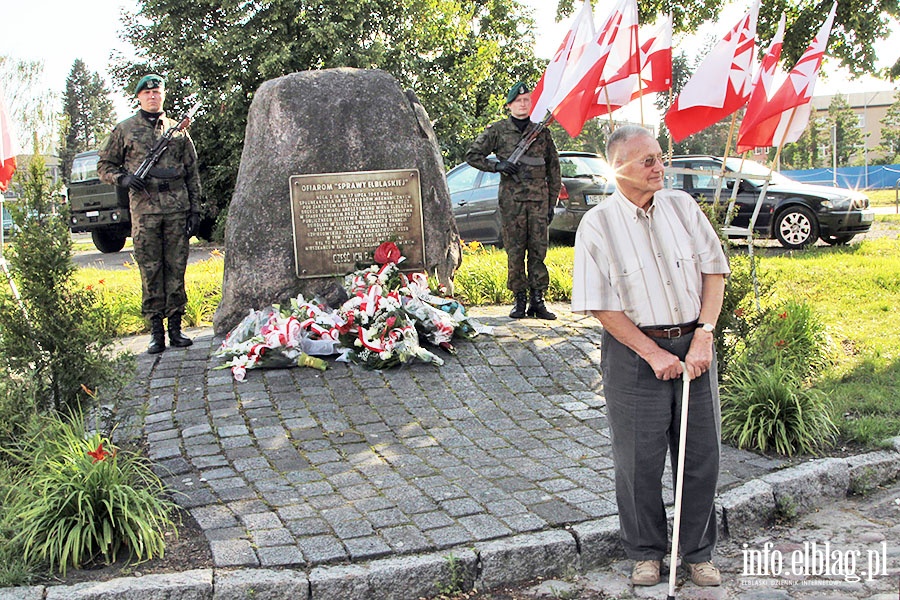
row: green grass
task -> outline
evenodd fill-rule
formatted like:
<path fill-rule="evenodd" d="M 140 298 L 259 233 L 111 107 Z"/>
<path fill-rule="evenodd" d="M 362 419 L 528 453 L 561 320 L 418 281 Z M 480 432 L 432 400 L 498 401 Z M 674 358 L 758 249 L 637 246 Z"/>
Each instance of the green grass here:
<path fill-rule="evenodd" d="M 868 190 L 861 190 L 869 197 L 871 206 L 893 206 L 897 205 L 898 191 L 893 189 L 872 189 Z"/>
<path fill-rule="evenodd" d="M 830 334 L 841 350 L 835 365 L 821 374 L 815 387 L 825 393 L 834 405 L 833 416 L 844 442 L 875 445 L 886 437 L 900 435 L 900 329 L 892 318 L 900 302 L 900 239 L 879 238 L 844 247 L 829 248 L 819 247 L 802 252 L 762 259 L 762 267 L 774 276 L 773 301 L 789 299 L 807 300 L 828 325 Z"/>

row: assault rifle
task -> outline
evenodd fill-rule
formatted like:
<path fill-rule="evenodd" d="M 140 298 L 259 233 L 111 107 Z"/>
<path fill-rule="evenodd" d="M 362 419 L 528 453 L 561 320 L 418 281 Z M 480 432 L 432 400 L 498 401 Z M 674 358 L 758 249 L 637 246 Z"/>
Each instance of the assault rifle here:
<path fill-rule="evenodd" d="M 552 118 L 552 113 L 548 113 L 546 117 L 541 122 L 535 123 L 530 123 L 522 137 L 519 141 L 516 147 L 506 160 L 511 163 L 518 165 L 521 158 L 527 151 L 547 125 Z M 520 183 L 520 179 L 517 174 L 511 177 L 518 183 Z"/>
<path fill-rule="evenodd" d="M 175 133 L 182 131 L 188 127 L 194 114 L 198 111 L 202 103 L 198 101 L 182 118 L 179 123 L 169 128 L 155 143 L 141 164 L 134 173 L 134 176 L 145 182 L 150 171 L 158 162 L 167 149 Z"/>

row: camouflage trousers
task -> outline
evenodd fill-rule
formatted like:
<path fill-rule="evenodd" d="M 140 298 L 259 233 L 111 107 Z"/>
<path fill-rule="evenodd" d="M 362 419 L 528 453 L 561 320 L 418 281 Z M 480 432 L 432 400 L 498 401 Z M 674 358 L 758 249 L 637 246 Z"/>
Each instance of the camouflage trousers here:
<path fill-rule="evenodd" d="M 518 201 L 500 199 L 503 243 L 508 257 L 508 266 L 507 287 L 515 293 L 533 289 L 545 291 L 549 288 L 549 274 L 544 262 L 549 245 L 548 232 L 548 211 L 546 202 Z"/>
<path fill-rule="evenodd" d="M 189 251 L 189 240 L 185 233 L 186 213 L 162 214 L 132 215 L 132 234 L 134 249 L 134 256 L 140 270 L 142 283 L 142 313 L 145 318 L 160 317 L 169 317 L 183 314 L 187 299 L 184 279 Z"/>

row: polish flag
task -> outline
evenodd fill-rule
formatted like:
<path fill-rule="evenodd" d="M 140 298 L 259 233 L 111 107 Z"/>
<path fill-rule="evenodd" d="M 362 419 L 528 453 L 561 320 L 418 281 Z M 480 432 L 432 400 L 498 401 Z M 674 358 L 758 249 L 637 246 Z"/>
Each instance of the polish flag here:
<path fill-rule="evenodd" d="M 598 116 L 618 109 L 646 94 L 666 91 L 671 88 L 672 76 L 672 26 L 670 17 L 666 17 L 658 29 L 647 37 L 641 46 L 639 57 L 640 72 L 635 72 L 630 62 L 623 65 L 616 74 L 606 82 L 606 90 L 611 101 L 599 106 L 600 112 L 593 116 Z M 600 97 L 605 100 L 604 92 Z"/>
<path fill-rule="evenodd" d="M 6 191 L 16 168 L 16 156 L 19 152 L 19 148 L 15 134 L 12 130 L 6 106 L 3 97 L 2 89 L 0 91 L 0 192 Z"/>
<path fill-rule="evenodd" d="M 574 138 L 580 133 L 586 120 L 596 115 L 597 106 L 606 102 L 602 89 L 604 70 L 609 60 L 615 67 L 614 73 L 637 53 L 636 35 L 638 24 L 638 16 L 636 0 L 619 0 L 600 31 L 592 42 L 587 45 L 575 73 L 568 83 L 564 83 L 554 102 L 553 117 Z"/>
<path fill-rule="evenodd" d="M 709 54 L 686 84 L 665 116 L 665 121 L 673 139 L 677 142 L 727 117 L 745 105 L 749 100 L 752 84 L 752 68 L 754 64 L 756 26 L 759 7 L 757 0 L 750 10 Z"/>
<path fill-rule="evenodd" d="M 565 80 L 567 75 L 571 76 L 585 49 L 586 45 L 592 41 L 595 35 L 592 11 L 590 1 L 585 1 L 582 6 L 560 46 L 533 90 L 532 95 L 533 108 L 531 114 L 531 120 L 535 122 L 541 122 L 545 115 L 555 107 L 552 103 L 561 85 Z"/>
<path fill-rule="evenodd" d="M 836 1 L 828 16 L 808 48 L 788 75 L 785 81 L 767 102 L 760 102 L 752 111 L 748 108 L 741 125 L 738 141 L 738 151 L 758 147 L 780 146 L 798 140 L 808 124 L 812 108 L 811 103 L 818 72 L 825 54 L 836 10 Z"/>

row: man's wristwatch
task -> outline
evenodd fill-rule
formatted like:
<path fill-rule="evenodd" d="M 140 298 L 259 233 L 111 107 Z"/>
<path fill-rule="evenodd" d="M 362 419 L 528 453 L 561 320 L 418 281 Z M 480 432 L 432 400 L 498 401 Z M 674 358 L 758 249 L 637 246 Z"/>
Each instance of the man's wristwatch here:
<path fill-rule="evenodd" d="M 697 327 L 702 330 L 709 333 L 713 333 L 715 329 L 714 325 L 710 323 L 706 323 L 698 322 Z"/>

